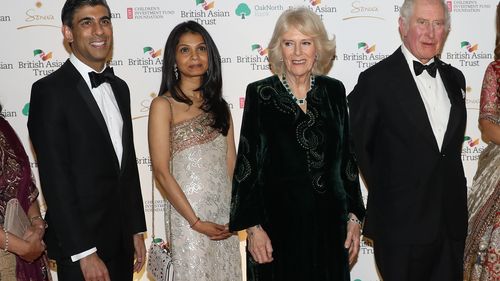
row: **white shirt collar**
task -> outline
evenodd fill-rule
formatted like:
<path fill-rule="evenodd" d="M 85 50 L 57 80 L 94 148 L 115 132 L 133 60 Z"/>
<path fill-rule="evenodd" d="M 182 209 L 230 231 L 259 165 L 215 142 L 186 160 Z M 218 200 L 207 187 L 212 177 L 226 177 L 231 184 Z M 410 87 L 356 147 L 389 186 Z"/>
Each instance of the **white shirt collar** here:
<path fill-rule="evenodd" d="M 415 76 L 415 74 L 413 66 L 413 61 L 421 62 L 407 49 L 407 48 L 403 43 L 401 46 L 401 50 L 406 60 L 413 75 Z M 434 58 L 433 58 L 430 60 L 424 65 L 428 65 L 434 62 Z"/>
<path fill-rule="evenodd" d="M 83 78 L 90 89 L 92 89 L 90 78 L 88 74 L 90 72 L 96 71 L 89 66 L 84 63 L 80 60 L 72 53 L 69 59 L 70 61 L 80 74 Z M 99 73 L 103 72 L 106 67 L 106 65 L 104 65 L 103 69 L 99 72 L 97 73 Z"/>

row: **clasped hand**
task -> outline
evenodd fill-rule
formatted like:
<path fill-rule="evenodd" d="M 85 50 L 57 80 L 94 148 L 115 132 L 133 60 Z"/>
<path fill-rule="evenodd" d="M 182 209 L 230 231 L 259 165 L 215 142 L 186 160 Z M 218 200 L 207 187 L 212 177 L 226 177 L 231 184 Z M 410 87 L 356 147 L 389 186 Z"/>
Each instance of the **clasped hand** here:
<path fill-rule="evenodd" d="M 228 238 L 234 234 L 230 232 L 229 231 L 228 225 L 222 225 L 218 224 L 208 221 L 202 221 L 200 220 L 194 227 L 193 225 L 193 230 L 194 230 L 207 236 L 212 240 L 223 240 Z"/>
<path fill-rule="evenodd" d="M 38 227 L 30 226 L 22 237 L 24 244 L 23 250 L 16 254 L 20 257 L 28 262 L 32 262 L 38 258 L 45 250 L 46 246 L 42 239 L 43 237 L 44 231 Z"/>

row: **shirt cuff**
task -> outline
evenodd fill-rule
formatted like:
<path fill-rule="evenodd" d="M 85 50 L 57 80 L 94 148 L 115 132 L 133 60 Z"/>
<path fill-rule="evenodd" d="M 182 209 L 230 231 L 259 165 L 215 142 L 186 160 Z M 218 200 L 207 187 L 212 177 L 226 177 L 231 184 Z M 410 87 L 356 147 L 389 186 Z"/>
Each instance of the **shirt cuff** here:
<path fill-rule="evenodd" d="M 95 247 L 81 253 L 71 256 L 71 260 L 74 262 L 78 261 L 83 258 L 88 256 L 96 252 L 98 252 L 97 251 L 96 247 Z"/>

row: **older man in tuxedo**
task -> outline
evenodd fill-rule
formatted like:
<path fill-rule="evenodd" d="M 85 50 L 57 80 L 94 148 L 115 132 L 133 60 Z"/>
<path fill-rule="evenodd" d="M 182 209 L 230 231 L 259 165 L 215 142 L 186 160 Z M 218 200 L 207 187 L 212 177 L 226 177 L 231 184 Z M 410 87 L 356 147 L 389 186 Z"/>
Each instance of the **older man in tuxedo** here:
<path fill-rule="evenodd" d="M 358 83 L 348 97 L 353 139 L 360 168 L 369 192 L 364 229 L 364 235 L 373 239 L 376 263 L 384 281 L 433 280 L 462 281 L 462 259 L 467 226 L 466 181 L 461 160 L 461 151 L 466 125 L 466 113 L 464 97 L 465 81 L 463 74 L 457 69 L 441 61 L 438 57 L 449 31 L 450 18 L 446 3 L 441 0 L 405 0 L 402 6 L 399 21 L 399 29 L 403 43 L 392 55 L 360 74 Z"/>
<path fill-rule="evenodd" d="M 55 72 L 35 82 L 32 87 L 28 128 L 38 161 L 41 186 L 47 205 L 46 219 L 49 225 L 45 237 L 49 256 L 57 261 L 58 279 L 62 281 L 95 280 L 105 281 L 114 280 L 132 280 L 133 271 L 139 271 L 144 263 L 146 252 L 142 232 L 146 231 L 144 212 L 133 140 L 129 89 L 125 82 L 114 75 L 112 69 L 105 67 L 112 51 L 113 33 L 110 10 L 105 0 L 67 0 L 62 10 L 63 34 L 66 41 L 70 44 L 72 51 L 70 58 Z M 134 266 L 134 253 L 137 261 Z"/>

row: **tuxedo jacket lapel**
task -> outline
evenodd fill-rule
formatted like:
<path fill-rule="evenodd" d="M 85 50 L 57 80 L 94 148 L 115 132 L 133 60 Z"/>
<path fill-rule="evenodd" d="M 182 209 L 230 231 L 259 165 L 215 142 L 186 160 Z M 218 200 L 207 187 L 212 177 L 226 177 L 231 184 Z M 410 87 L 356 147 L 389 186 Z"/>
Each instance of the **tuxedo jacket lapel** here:
<path fill-rule="evenodd" d="M 75 78 L 77 79 L 76 83 L 76 88 L 78 93 L 82 98 L 85 102 L 90 112 L 96 121 L 100 129 L 105 137 L 107 145 L 109 146 L 116 160 L 116 167 L 119 171 L 118 159 L 115 152 L 105 121 L 100 109 L 95 100 L 87 84 L 76 69 L 69 60 L 65 63 L 72 67 L 71 71 L 72 71 L 76 74 Z M 121 106 L 120 104 L 120 111 L 122 111 Z"/>
<path fill-rule="evenodd" d="M 423 102 L 417 86 L 404 56 L 399 48 L 395 53 L 395 61 L 397 64 L 393 76 L 396 84 L 394 87 L 401 90 L 393 91 L 398 94 L 395 97 L 402 109 L 404 113 L 411 122 L 409 128 L 410 129 L 415 129 L 421 132 L 422 138 L 437 150 L 438 148 L 436 140 Z"/>
<path fill-rule="evenodd" d="M 117 81 L 113 81 L 111 84 L 112 89 L 120 111 L 122 118 L 123 122 L 122 135 L 122 144 L 123 148 L 121 164 L 120 166 L 123 172 L 123 167 L 127 160 L 128 152 L 132 145 L 130 142 L 131 136 L 129 136 L 129 132 L 131 132 L 131 121 L 126 117 L 129 116 L 127 108 L 128 108 L 128 101 L 124 99 L 123 93 L 128 90 L 122 88 Z"/>
<path fill-rule="evenodd" d="M 461 105 L 463 102 L 462 90 L 458 82 L 457 83 L 458 79 L 453 72 L 449 65 L 444 63 L 438 59 L 436 59 L 438 69 L 451 104 L 449 119 L 447 127 L 443 141 L 442 150 L 444 150 L 451 140 L 453 136 L 457 133 L 462 122 L 462 116 L 463 111 Z"/>

